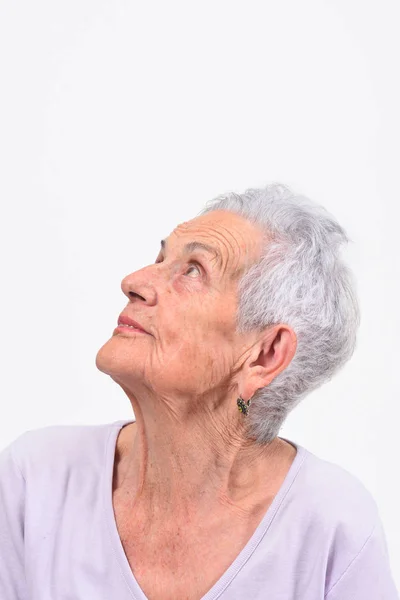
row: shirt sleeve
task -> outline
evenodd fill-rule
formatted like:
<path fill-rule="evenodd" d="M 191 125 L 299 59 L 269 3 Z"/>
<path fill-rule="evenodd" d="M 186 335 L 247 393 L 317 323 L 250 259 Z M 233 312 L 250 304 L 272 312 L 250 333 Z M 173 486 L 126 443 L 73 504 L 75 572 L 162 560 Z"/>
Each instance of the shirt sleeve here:
<path fill-rule="evenodd" d="M 25 481 L 12 453 L 15 441 L 0 452 L 0 599 L 5 600 L 27 600 L 28 596 L 26 586 L 24 567 L 24 513 Z"/>
<path fill-rule="evenodd" d="M 391 572 L 387 543 L 381 520 L 378 518 L 376 525 L 360 551 L 325 596 L 325 600 L 400 600 Z"/>

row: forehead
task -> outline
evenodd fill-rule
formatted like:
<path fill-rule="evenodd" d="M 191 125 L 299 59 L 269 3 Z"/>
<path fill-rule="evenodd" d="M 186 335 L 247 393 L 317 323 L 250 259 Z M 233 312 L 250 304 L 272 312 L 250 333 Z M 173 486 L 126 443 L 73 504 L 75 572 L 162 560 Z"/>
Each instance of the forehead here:
<path fill-rule="evenodd" d="M 179 235 L 192 235 L 195 233 L 212 238 L 223 243 L 224 239 L 228 242 L 231 238 L 244 249 L 252 239 L 261 233 L 256 226 L 242 216 L 230 211 L 219 210 L 215 210 L 199 216 L 195 218 L 177 225 L 172 233 Z"/>
<path fill-rule="evenodd" d="M 232 212 L 223 210 L 214 210 L 199 216 L 189 221 L 183 222 L 177 225 L 169 237 L 169 242 L 175 243 L 197 241 L 211 244 L 218 249 L 227 262 L 232 257 L 235 263 L 243 259 L 246 265 L 257 259 L 261 250 L 262 236 L 261 230 L 255 225 L 242 216 Z"/>

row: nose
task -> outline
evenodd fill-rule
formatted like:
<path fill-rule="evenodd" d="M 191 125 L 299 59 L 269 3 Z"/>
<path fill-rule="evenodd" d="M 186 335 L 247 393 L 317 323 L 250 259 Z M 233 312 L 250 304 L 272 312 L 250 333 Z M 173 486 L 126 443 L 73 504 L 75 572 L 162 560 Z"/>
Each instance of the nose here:
<path fill-rule="evenodd" d="M 149 274 L 146 275 L 144 268 L 128 275 L 121 281 L 121 290 L 130 301 L 141 302 L 150 305 L 154 305 L 156 301 L 156 292 L 149 279 Z"/>

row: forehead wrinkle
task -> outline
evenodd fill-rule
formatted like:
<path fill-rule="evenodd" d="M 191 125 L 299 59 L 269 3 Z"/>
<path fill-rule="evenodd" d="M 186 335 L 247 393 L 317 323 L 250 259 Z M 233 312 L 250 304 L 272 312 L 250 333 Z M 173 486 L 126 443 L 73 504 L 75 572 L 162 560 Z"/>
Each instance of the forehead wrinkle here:
<path fill-rule="evenodd" d="M 218 254 L 220 258 L 220 262 L 222 275 L 225 275 L 226 270 L 228 266 L 231 255 L 235 256 L 233 249 L 234 246 L 231 242 L 229 238 L 230 236 L 235 241 L 233 234 L 229 230 L 219 223 L 216 225 L 208 225 L 209 229 L 208 235 L 210 235 L 217 241 L 221 243 L 221 250 L 223 246 L 228 249 L 227 254 L 226 260 L 225 261 L 221 251 L 218 247 Z M 220 231 L 221 229 L 226 231 L 226 234 L 224 231 Z"/>
<path fill-rule="evenodd" d="M 224 231 L 220 233 L 220 235 L 230 249 L 230 253 L 228 250 L 228 262 L 230 257 L 232 257 L 232 269 L 231 278 L 234 279 L 242 272 L 244 265 L 241 265 L 241 245 L 237 241 L 235 236 L 230 229 L 219 223 L 219 227 Z M 241 235 L 243 241 L 243 237 L 240 231 L 236 231 L 236 235 Z M 234 250 L 239 249 L 239 252 Z"/>
<path fill-rule="evenodd" d="M 222 275 L 224 275 L 231 258 L 232 266 L 230 277 L 233 280 L 239 277 L 246 268 L 248 261 L 245 259 L 251 254 L 247 237 L 243 231 L 239 228 L 232 232 L 230 228 L 219 222 L 215 224 L 203 223 L 196 223 L 196 227 L 192 228 L 194 221 L 180 223 L 174 230 L 171 235 L 179 235 L 180 231 L 186 235 L 193 228 L 193 235 L 197 233 L 202 236 L 213 237 L 222 243 L 220 244 L 228 250 L 226 263 L 220 249 L 204 244 L 212 251 L 220 266 Z M 196 244 L 200 245 L 204 243 L 193 240 L 187 244 L 193 251 Z M 166 248 L 167 240 L 161 240 L 161 246 L 163 250 Z M 240 260 L 244 254 L 244 260 Z M 239 242 L 237 238 L 241 238 Z M 201 231 L 205 228 L 206 231 Z"/>

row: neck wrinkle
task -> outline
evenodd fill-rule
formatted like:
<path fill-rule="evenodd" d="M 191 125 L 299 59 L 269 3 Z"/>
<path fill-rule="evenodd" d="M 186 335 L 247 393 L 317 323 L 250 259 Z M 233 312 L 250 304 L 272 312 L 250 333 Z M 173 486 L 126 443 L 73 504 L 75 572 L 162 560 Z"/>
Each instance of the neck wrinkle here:
<path fill-rule="evenodd" d="M 233 445 L 226 442 L 226 435 L 216 435 L 216 424 L 210 427 L 190 426 L 186 425 L 176 426 L 169 423 L 169 428 L 159 422 L 149 430 L 141 419 L 121 429 L 116 458 L 116 491 L 123 500 L 131 514 L 140 509 L 155 518 L 183 518 L 188 521 L 197 517 L 202 518 L 212 510 L 228 509 L 245 518 L 276 485 L 282 474 L 282 468 L 286 475 L 297 451 L 293 446 L 277 437 L 266 447 L 251 445 L 245 439 L 241 445 L 236 435 Z"/>

